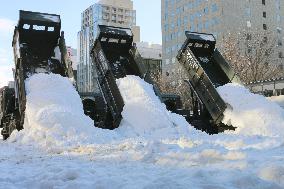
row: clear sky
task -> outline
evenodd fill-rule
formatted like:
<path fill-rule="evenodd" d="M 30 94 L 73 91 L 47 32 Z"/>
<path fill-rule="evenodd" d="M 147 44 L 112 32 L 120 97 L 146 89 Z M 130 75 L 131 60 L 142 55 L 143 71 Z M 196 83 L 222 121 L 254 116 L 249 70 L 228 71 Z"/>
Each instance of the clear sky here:
<path fill-rule="evenodd" d="M 65 32 L 67 45 L 77 48 L 77 33 L 80 29 L 81 12 L 97 1 L 95 0 L 25 0 L 6 0 L 1 2 L 0 11 L 0 87 L 7 82 L 8 79 L 12 79 L 11 69 L 13 65 L 12 47 L 11 46 L 14 26 L 17 22 L 19 15 L 19 10 L 27 10 L 31 11 L 52 13 L 61 15 L 62 24 L 62 28 Z M 161 44 L 161 9 L 160 0 L 133 0 L 134 4 L 134 8 L 137 12 L 137 23 L 141 28 L 141 40 Z"/>

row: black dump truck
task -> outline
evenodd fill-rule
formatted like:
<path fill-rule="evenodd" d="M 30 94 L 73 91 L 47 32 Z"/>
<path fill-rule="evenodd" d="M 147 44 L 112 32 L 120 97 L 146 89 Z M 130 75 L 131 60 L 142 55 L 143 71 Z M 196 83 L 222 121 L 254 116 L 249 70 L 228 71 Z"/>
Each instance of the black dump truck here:
<path fill-rule="evenodd" d="M 223 57 L 216 47 L 216 40 L 212 34 L 208 34 L 192 32 L 185 32 L 187 38 L 177 56 L 178 61 L 182 65 L 186 72 L 188 77 L 185 81 L 189 86 L 191 91 L 193 108 L 192 113 L 189 117 L 188 121 L 195 127 L 211 134 L 222 132 L 227 129 L 234 129 L 234 127 L 222 124 L 224 111 L 231 105 L 226 104 L 217 91 L 216 88 L 231 82 L 241 83 L 238 76 L 235 73 L 227 61 Z"/>
<path fill-rule="evenodd" d="M 146 70 L 142 63 L 142 59 L 133 42 L 133 35 L 131 29 L 101 25 L 98 25 L 98 35 L 91 51 L 91 55 L 93 64 L 94 72 L 97 73 L 97 83 L 100 89 L 101 97 L 97 101 L 100 106 L 97 106 L 95 112 L 100 112 L 95 121 L 96 126 L 108 129 L 114 129 L 118 127 L 122 118 L 121 113 L 124 106 L 124 102 L 116 83 L 116 79 L 125 77 L 127 75 L 136 75 L 148 81 Z"/>
<path fill-rule="evenodd" d="M 26 102 L 25 79 L 36 73 L 52 73 L 59 74 L 65 77 L 73 78 L 73 71 L 69 60 L 68 59 L 64 36 L 64 32 L 61 32 L 61 20 L 59 15 L 34 12 L 24 11 L 20 11 L 20 16 L 18 24 L 15 28 L 12 45 L 14 52 L 15 69 L 14 74 L 14 84 L 15 82 L 14 90 L 6 87 L 1 90 L 1 95 L 0 99 L 1 103 L 0 116 L 0 125 L 4 139 L 8 138 L 14 129 L 20 130 L 23 129 L 24 123 Z"/>
<path fill-rule="evenodd" d="M 94 71 L 97 75 L 96 82 L 100 90 L 100 93 L 89 98 L 85 98 L 89 95 L 86 93 L 80 95 L 82 96 L 85 114 L 89 115 L 94 120 L 97 127 L 108 129 L 114 129 L 118 127 L 122 119 L 121 113 L 124 106 L 124 102 L 116 83 L 116 79 L 122 78 L 128 75 L 135 75 L 143 79 L 148 83 L 153 84 L 150 71 L 143 63 L 143 59 L 138 51 L 136 46 L 133 42 L 133 35 L 131 29 L 127 28 L 99 25 L 98 28 L 98 34 L 91 51 L 91 55 Z M 153 88 L 156 94 L 166 105 L 170 110 L 174 111 L 181 107 L 180 98 L 176 95 L 162 94 L 155 85 Z"/>

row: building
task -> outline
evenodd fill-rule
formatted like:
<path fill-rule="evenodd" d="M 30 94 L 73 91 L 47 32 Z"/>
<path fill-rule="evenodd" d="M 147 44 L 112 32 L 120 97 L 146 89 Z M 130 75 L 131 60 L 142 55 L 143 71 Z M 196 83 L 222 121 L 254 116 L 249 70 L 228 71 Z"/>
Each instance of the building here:
<path fill-rule="evenodd" d="M 79 92 L 99 92 L 98 87 L 95 82 L 96 74 L 92 68 L 90 53 L 91 48 L 96 38 L 97 34 L 97 26 L 101 24 L 106 25 L 131 28 L 134 36 L 134 42 L 140 42 L 140 30 L 139 26 L 136 26 L 136 12 L 133 8 L 133 2 L 130 0 L 101 0 L 96 3 L 85 10 L 81 15 L 81 31 L 78 32 L 78 50 L 77 54 L 78 58 L 77 83 Z"/>
<path fill-rule="evenodd" d="M 163 64 L 165 71 L 170 70 L 176 62 L 175 56 L 183 43 L 185 39 L 185 31 L 212 33 L 217 40 L 217 47 L 222 49 L 220 44 L 224 38 L 229 33 L 234 33 L 247 32 L 248 37 L 253 30 L 265 33 L 263 34 L 268 34 L 277 40 L 275 47 L 275 62 L 283 65 L 283 55 L 284 51 L 283 44 L 284 31 L 282 31 L 284 24 L 284 1 L 280 0 L 210 0 L 162 0 L 162 18 L 163 52 Z"/>
<path fill-rule="evenodd" d="M 67 54 L 72 64 L 72 68 L 73 70 L 77 70 L 77 65 L 78 67 L 77 60 L 77 50 L 69 46 L 67 48 Z"/>
<path fill-rule="evenodd" d="M 67 46 L 67 55 L 69 59 L 71 62 L 72 67 L 75 81 L 77 82 L 77 69 L 78 65 L 77 54 L 77 50 L 69 46 Z"/>
<path fill-rule="evenodd" d="M 150 44 L 147 42 L 138 42 L 140 43 L 136 43 L 137 48 L 140 54 L 143 59 L 143 63 L 147 70 L 148 71 L 150 72 L 153 77 L 159 77 L 159 76 L 162 72 L 162 45 L 158 44 Z"/>
<path fill-rule="evenodd" d="M 252 82 L 245 85 L 250 89 L 251 92 L 259 94 L 262 94 L 266 96 L 275 96 L 284 95 L 284 78 L 276 78 L 278 79 L 274 79 L 262 81 Z"/>
<path fill-rule="evenodd" d="M 9 81 L 8 83 L 8 87 L 11 88 L 15 88 L 15 82 L 13 81 Z"/>

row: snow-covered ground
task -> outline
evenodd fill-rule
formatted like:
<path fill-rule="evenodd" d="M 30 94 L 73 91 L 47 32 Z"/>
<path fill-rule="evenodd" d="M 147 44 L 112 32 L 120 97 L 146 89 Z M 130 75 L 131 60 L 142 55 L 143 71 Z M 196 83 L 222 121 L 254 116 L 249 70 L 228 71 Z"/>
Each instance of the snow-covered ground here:
<path fill-rule="evenodd" d="M 56 188 L 203 188 L 284 188 L 284 109 L 261 96 L 252 94 L 244 88 L 238 85 L 231 84 L 218 88 L 219 92 L 231 108 L 226 111 L 224 122 L 231 123 L 239 128 L 234 132 L 226 132 L 222 134 L 210 136 L 194 129 L 181 116 L 168 112 L 165 107 L 154 94 L 152 87 L 136 76 L 128 76 L 117 81 L 125 103 L 122 122 L 119 128 L 112 131 L 95 128 L 91 120 L 83 114 L 82 106 L 80 98 L 69 80 L 53 74 L 48 75 L 39 74 L 33 76 L 26 82 L 27 94 L 27 103 L 25 129 L 19 132 L 14 132 L 9 141 L 0 141 L 0 188 L 41 188 L 45 189 Z"/>
<path fill-rule="evenodd" d="M 267 98 L 270 100 L 277 103 L 278 104 L 283 108 L 284 108 L 284 95 L 280 95 L 282 96 L 274 96 Z"/>

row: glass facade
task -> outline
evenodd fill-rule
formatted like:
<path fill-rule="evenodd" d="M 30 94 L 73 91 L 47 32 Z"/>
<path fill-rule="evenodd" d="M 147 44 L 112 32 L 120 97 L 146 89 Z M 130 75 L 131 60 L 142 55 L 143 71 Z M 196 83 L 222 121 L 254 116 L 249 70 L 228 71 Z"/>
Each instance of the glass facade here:
<path fill-rule="evenodd" d="M 276 51 L 283 51 L 282 39 L 284 39 L 282 30 L 283 24 L 283 10 L 284 2 L 281 0 L 266 1 L 264 6 L 261 1 L 254 1 L 216 0 L 209 1 L 207 0 L 162 0 L 162 28 L 163 50 L 163 73 L 165 73 L 172 68 L 175 63 L 176 63 L 175 58 L 181 46 L 184 42 L 186 38 L 184 32 L 187 31 L 207 33 L 212 33 L 217 40 L 217 43 L 222 40 L 226 32 L 238 32 L 259 28 L 268 32 L 272 33 L 278 42 L 278 46 Z M 283 64 L 283 59 L 277 61 Z"/>
<path fill-rule="evenodd" d="M 206 32 L 210 31 L 215 35 L 217 34 L 216 27 L 219 23 L 219 17 L 218 13 L 219 9 L 217 3 L 204 0 L 162 0 L 162 23 L 163 45 L 163 60 L 165 66 L 176 63 L 175 58 L 185 39 L 185 31 L 202 32 Z"/>
<path fill-rule="evenodd" d="M 109 5 L 96 3 L 84 11 L 81 15 L 81 30 L 78 34 L 78 48 L 77 55 L 78 59 L 77 76 L 77 83 L 79 92 L 84 93 L 98 93 L 99 89 L 96 83 L 96 79 L 97 75 L 92 67 L 92 61 L 90 57 L 90 51 L 95 40 L 98 32 L 97 26 L 101 24 L 114 26 L 131 28 L 136 26 L 136 11 L 128 8 L 122 7 L 117 7 L 114 5 Z M 131 1 L 128 2 L 131 3 Z"/>

